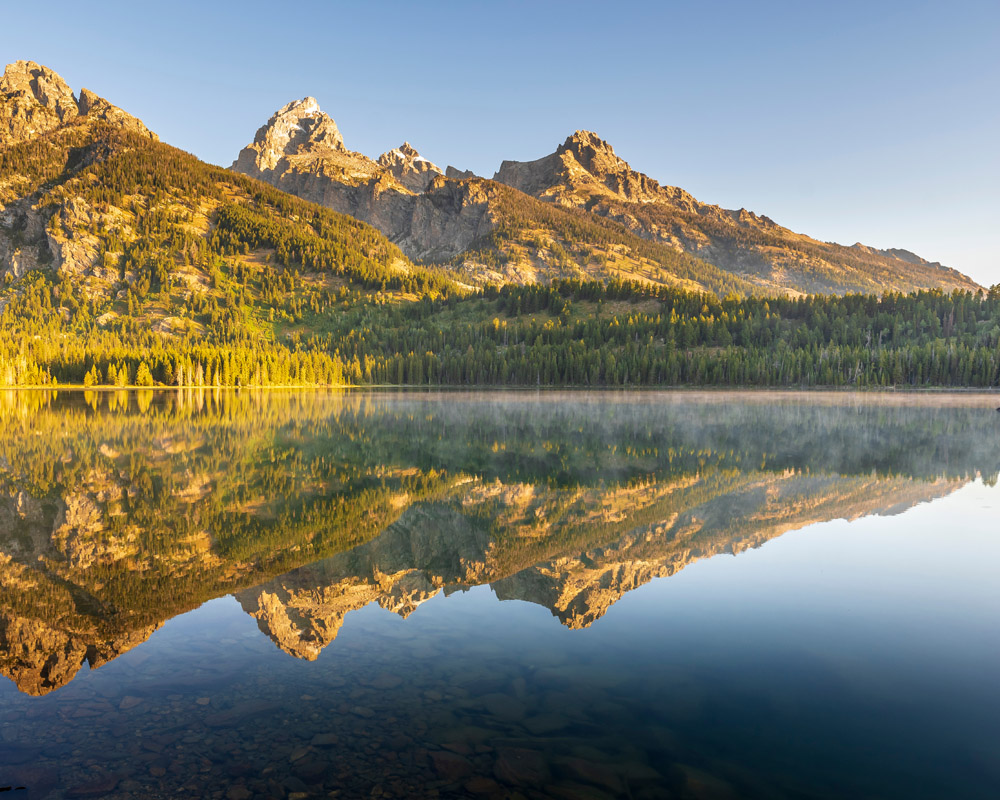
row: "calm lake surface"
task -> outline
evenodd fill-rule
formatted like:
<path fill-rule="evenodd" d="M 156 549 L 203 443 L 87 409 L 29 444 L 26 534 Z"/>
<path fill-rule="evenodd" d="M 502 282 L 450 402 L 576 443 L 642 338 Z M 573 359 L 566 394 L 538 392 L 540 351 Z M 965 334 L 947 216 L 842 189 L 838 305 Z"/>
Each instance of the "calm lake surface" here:
<path fill-rule="evenodd" d="M 641 798 L 1000 798 L 1000 492 L 1000 420 L 997 397 L 719 393 L 98 393 L 0 392 L 0 786 L 10 798 L 310 798 L 314 797 Z"/>

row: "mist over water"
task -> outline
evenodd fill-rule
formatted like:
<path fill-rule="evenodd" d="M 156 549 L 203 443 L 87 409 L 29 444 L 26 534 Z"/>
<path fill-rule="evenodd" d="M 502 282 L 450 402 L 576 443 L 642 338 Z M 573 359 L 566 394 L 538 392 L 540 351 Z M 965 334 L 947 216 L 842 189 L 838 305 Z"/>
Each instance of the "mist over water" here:
<path fill-rule="evenodd" d="M 1000 591 L 991 571 L 1000 553 L 997 531 L 1000 418 L 993 397 L 751 393 L 494 393 L 0 392 L 0 696 L 0 788 L 25 786 L 11 797 L 492 797 L 559 798 L 995 797 L 1000 789 L 997 670 L 1000 664 Z"/>

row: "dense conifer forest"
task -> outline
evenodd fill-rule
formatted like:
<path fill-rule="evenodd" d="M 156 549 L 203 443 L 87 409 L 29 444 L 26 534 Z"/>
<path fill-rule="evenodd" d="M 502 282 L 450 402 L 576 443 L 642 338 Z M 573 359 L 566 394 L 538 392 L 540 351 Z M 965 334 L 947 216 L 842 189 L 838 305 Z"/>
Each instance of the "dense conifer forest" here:
<path fill-rule="evenodd" d="M 205 319 L 198 333 L 163 337 L 126 315 L 113 329 L 100 326 L 89 303 L 75 299 L 71 288 L 38 278 L 8 304 L 0 321 L 0 382 L 4 385 L 338 385 L 665 386 L 874 387 L 996 387 L 1000 381 L 1000 289 L 985 294 L 925 292 L 908 295 L 782 298 L 726 297 L 623 283 L 560 282 L 549 286 L 491 287 L 476 293 L 444 292 L 412 299 L 351 284 L 336 288 L 313 288 L 287 270 L 256 281 L 237 275 L 223 303 L 193 304 L 192 317 Z M 262 295 L 268 297 L 263 325 L 257 317 Z"/>

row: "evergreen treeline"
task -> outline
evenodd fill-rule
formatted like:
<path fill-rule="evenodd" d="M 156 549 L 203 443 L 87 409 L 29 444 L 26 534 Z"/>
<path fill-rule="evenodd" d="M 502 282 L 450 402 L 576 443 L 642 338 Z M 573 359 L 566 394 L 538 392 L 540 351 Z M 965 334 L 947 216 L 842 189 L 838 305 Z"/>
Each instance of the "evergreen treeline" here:
<path fill-rule="evenodd" d="M 85 303 L 66 321 L 66 291 L 39 280 L 10 302 L 0 320 L 0 383 L 8 385 L 56 382 L 92 385 L 288 385 L 335 384 L 659 386 L 935 386 L 992 387 L 1000 384 L 1000 290 L 986 294 L 925 292 L 908 295 L 782 298 L 724 297 L 623 283 L 602 284 L 567 281 L 546 286 L 492 288 L 468 296 L 450 295 L 411 301 L 348 290 L 271 292 L 284 323 L 273 325 L 308 332 L 288 338 L 248 334 L 239 322 L 245 309 L 229 308 L 228 324 L 217 322 L 207 340 L 164 337 L 124 320 L 114 330 L 78 321 L 88 316 Z"/>
<path fill-rule="evenodd" d="M 502 287 L 472 298 L 449 298 L 385 307 L 366 324 L 357 312 L 324 340 L 344 361 L 345 376 L 357 383 L 624 386 L 628 385 L 751 386 L 940 386 L 993 387 L 1000 383 L 1000 290 L 987 294 L 924 292 L 908 295 L 783 298 L 717 298 L 711 295 L 622 283 L 601 284 L 567 281 L 550 286 Z"/>

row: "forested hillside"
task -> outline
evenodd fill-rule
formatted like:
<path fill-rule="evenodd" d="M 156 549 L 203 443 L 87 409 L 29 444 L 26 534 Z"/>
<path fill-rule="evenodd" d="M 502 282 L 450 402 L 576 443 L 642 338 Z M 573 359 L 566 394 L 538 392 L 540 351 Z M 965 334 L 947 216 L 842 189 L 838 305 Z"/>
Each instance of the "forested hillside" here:
<path fill-rule="evenodd" d="M 633 283 L 586 283 L 567 281 L 548 286 L 490 288 L 478 295 L 400 304 L 344 303 L 339 313 L 317 316 L 306 310 L 304 320 L 316 331 L 314 342 L 340 354 L 345 376 L 353 383 L 538 386 L 789 386 L 921 387 L 934 386 L 994 387 L 1000 383 L 1000 289 L 987 294 L 928 292 L 907 295 L 783 298 L 719 298 L 708 294 L 655 288 Z"/>
<path fill-rule="evenodd" d="M 342 383 L 339 359 L 329 352 L 302 344 L 309 331 L 280 329 L 291 317 L 275 318 L 275 300 L 288 301 L 292 316 L 298 313 L 297 301 L 314 303 L 356 291 L 400 299 L 439 295 L 455 288 L 445 276 L 414 265 L 376 229 L 210 164 L 156 141 L 139 121 L 125 114 L 66 114 L 66 122 L 44 113 L 54 84 L 64 104 L 76 101 L 59 77 L 35 64 L 20 65 L 34 83 L 8 93 L 0 112 L 9 113 L 11 130 L 25 107 L 49 126 L 19 134 L 0 150 L 0 278 L 0 385 L 46 384 L 55 381 L 112 385 L 202 382 L 209 385 Z M 48 81 L 49 94 L 31 95 L 40 82 Z"/>
<path fill-rule="evenodd" d="M 490 185 L 495 227 L 473 245 L 476 262 L 504 269 L 512 246 L 546 252 L 575 277 L 581 260 L 598 258 L 604 280 L 556 279 L 544 284 L 471 287 L 453 279 L 456 271 L 416 265 L 375 228 L 242 175 L 210 165 L 158 141 L 139 121 L 85 90 L 79 101 L 52 72 L 23 61 L 0 89 L 0 277 L 0 385 L 201 386 L 391 384 L 547 386 L 997 386 L 1000 375 L 1000 290 L 932 290 L 909 294 L 756 297 L 743 280 L 655 241 L 625 240 L 621 225 L 583 211 L 542 202 L 495 183 L 463 178 L 463 185 Z M 628 250 L 631 267 L 619 270 L 618 255 Z M 650 274 L 635 272 L 641 261 Z"/>

